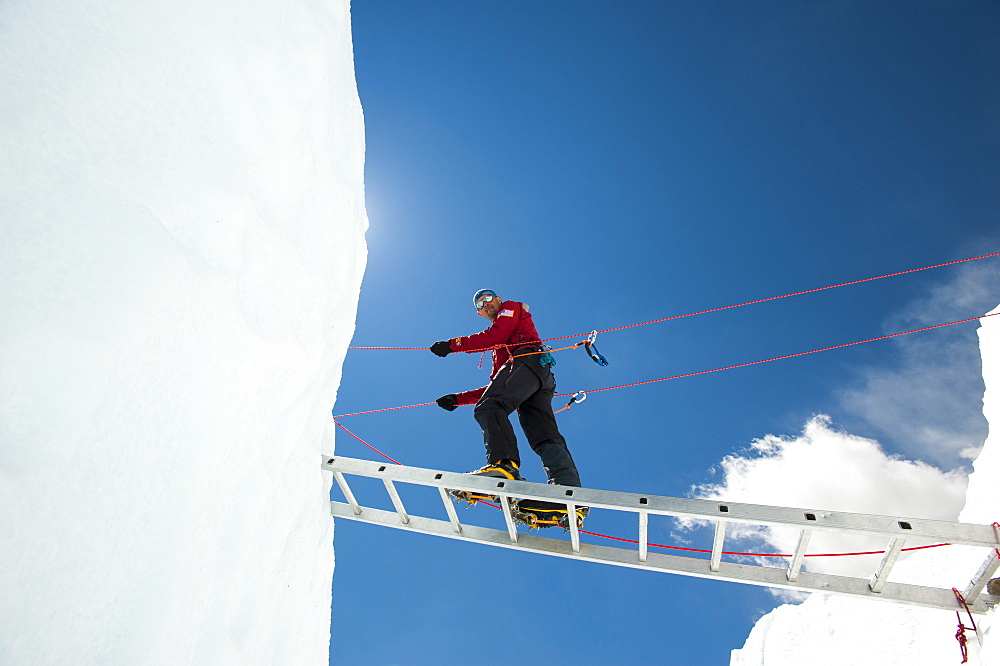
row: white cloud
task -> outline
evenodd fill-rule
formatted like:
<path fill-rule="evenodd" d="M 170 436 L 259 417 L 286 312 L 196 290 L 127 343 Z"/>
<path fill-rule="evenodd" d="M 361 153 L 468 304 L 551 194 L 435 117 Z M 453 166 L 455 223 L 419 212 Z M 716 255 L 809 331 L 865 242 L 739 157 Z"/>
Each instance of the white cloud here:
<path fill-rule="evenodd" d="M 948 468 L 961 465 L 977 454 L 987 433 L 987 426 L 980 409 L 983 387 L 976 324 L 971 323 L 895 338 L 891 342 L 897 354 L 888 356 L 893 364 L 867 368 L 861 374 L 858 384 L 838 393 L 845 415 L 857 418 L 895 450 Z M 928 295 L 888 318 L 885 327 L 887 333 L 918 328 L 981 315 L 994 306 L 1000 291 L 1000 261 L 989 259 L 957 267 L 952 278 L 931 288 Z"/>
<path fill-rule="evenodd" d="M 934 519 L 956 520 L 963 506 L 968 477 L 958 472 L 945 472 L 925 463 L 888 455 L 877 441 L 852 435 L 834 428 L 828 416 L 820 415 L 810 419 L 801 435 L 796 437 L 767 436 L 754 441 L 747 453 L 728 455 L 720 464 L 724 479 L 719 483 L 699 486 L 692 491 L 698 497 L 735 502 Z M 872 551 L 884 549 L 887 544 L 882 540 L 816 532 L 810 542 L 809 553 Z M 870 576 L 877 564 L 879 556 L 807 558 L 806 568 L 812 571 L 857 576 Z M 797 543 L 798 531 L 794 529 L 768 528 L 751 529 L 730 529 L 735 541 L 763 541 L 763 548 L 773 552 L 792 553 Z M 729 542 L 725 550 L 734 550 L 734 543 Z"/>

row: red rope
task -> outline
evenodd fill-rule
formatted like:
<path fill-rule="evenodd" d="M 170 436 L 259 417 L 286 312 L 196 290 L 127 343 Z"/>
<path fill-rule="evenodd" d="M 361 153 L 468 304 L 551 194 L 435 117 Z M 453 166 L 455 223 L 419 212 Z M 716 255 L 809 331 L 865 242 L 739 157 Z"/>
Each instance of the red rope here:
<path fill-rule="evenodd" d="M 866 282 L 918 272 L 992 257 L 1000 256 L 1000 252 L 987 254 L 888 274 L 856 280 L 760 299 L 663 318 L 644 322 L 596 331 L 598 333 L 604 333 L 653 324 L 750 305 L 818 292 L 835 288 L 859 284 Z M 363 350 L 426 350 L 426 347 L 352 347 L 348 349 Z M 559 340 L 589 335 L 585 333 L 544 339 L 543 341 Z"/>
<path fill-rule="evenodd" d="M 1000 256 L 1000 251 L 989 254 L 903 271 L 872 277 L 776 296 L 715 308 L 634 324 L 597 331 L 599 333 L 603 333 L 668 321 L 750 305 L 802 295 L 840 287 L 854 285 L 885 278 L 898 276 L 990 257 Z M 551 338 L 546 340 L 555 340 L 574 337 L 578 336 L 573 335 L 557 338 Z"/>
<path fill-rule="evenodd" d="M 621 388 L 631 387 L 712 373 L 727 370 L 751 366 L 759 364 L 818 353 L 891 338 L 953 325 L 975 321 L 988 317 L 1000 315 L 1000 312 L 921 328 L 838 345 L 750 362 L 732 365 L 713 369 L 693 372 L 662 378 L 603 388 L 586 390 L 587 393 L 611 390 Z M 559 396 L 569 395 L 571 394 L 555 394 Z"/>
<path fill-rule="evenodd" d="M 959 644 L 962 659 L 960 663 L 964 664 L 968 662 L 968 647 L 967 645 L 968 639 L 965 634 L 967 627 L 965 627 L 962 621 L 960 613 L 956 610 L 956 616 L 958 624 L 958 628 L 955 637 Z"/>
<path fill-rule="evenodd" d="M 965 626 L 962 619 L 959 611 L 955 611 L 958 622 L 958 629 L 955 637 L 958 640 L 962 656 L 962 663 L 968 663 L 968 648 L 967 644 L 968 640 L 965 634 L 966 629 L 974 632 L 978 632 L 973 616 L 966 601 L 961 593 L 957 588 L 951 588 L 957 599 L 965 609 L 970 619 L 971 627 Z"/>
<path fill-rule="evenodd" d="M 350 435 L 363 444 L 388 460 L 398 465 L 402 465 L 400 463 L 374 447 L 366 442 L 335 420 L 336 425 L 341 428 Z"/>
<path fill-rule="evenodd" d="M 598 392 L 638 386 L 707 374 L 793 358 L 857 345 L 935 329 L 979 320 L 989 317 L 1000 315 L 1000 312 L 979 316 L 886 335 L 868 339 L 801 352 L 766 359 L 676 375 L 667 377 L 602 388 L 585 390 L 584 393 Z M 363 415 L 432 405 L 437 403 L 423 403 L 338 415 L 332 417 L 336 419 L 351 416 Z M 555 394 L 555 398 L 573 394 L 569 393 Z"/>
<path fill-rule="evenodd" d="M 431 402 L 429 403 L 422 403 L 418 404 L 394 407 L 372 410 L 347 414 L 337 415 L 333 416 L 334 420 L 350 416 L 364 415 L 384 412 L 426 406 L 434 405 L 437 403 Z"/>
<path fill-rule="evenodd" d="M 804 557 L 831 557 L 877 555 L 883 555 L 885 551 L 866 551 L 862 552 L 826 553 L 805 554 Z M 720 554 L 734 556 L 792 558 L 793 554 L 744 552 L 722 551 Z M 648 546 L 658 548 L 708 554 L 714 553 L 710 550 L 657 544 L 649 542 Z M 582 534 L 638 545 L 640 541 L 580 530 Z M 901 552 L 921 550 L 953 545 L 948 543 L 939 543 L 930 545 L 907 548 L 903 548 Z"/>

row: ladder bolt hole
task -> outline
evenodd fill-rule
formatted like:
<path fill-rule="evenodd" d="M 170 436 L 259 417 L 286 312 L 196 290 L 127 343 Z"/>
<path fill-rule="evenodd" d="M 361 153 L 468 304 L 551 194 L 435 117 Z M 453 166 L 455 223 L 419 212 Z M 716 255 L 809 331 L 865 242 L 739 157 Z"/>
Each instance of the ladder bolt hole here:
<path fill-rule="evenodd" d="M 812 521 L 816 521 L 817 519 L 815 514 L 811 513 L 805 513 L 805 516 L 806 520 Z"/>
<path fill-rule="evenodd" d="M 729 512 L 729 507 L 725 505 L 720 505 L 719 507 L 719 511 L 723 513 L 725 513 Z"/>
<path fill-rule="evenodd" d="M 899 527 L 904 530 L 910 530 L 913 528 L 912 527 L 910 523 L 905 521 L 900 521 L 899 523 Z"/>

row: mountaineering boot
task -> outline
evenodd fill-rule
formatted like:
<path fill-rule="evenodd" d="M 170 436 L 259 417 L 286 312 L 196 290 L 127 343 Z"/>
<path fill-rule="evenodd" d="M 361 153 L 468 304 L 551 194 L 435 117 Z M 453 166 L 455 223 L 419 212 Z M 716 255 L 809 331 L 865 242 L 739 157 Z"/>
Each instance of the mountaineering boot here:
<path fill-rule="evenodd" d="M 511 480 L 522 480 L 518 472 L 518 463 L 511 460 L 502 460 L 496 463 L 491 463 L 469 474 Z M 448 490 L 455 500 L 467 501 L 470 505 L 480 500 L 499 502 L 499 496 L 487 494 L 479 491 Z"/>
<path fill-rule="evenodd" d="M 526 525 L 531 529 L 555 526 L 562 527 L 565 531 L 570 529 L 567 504 L 528 499 L 517 501 L 516 506 L 512 508 L 512 516 L 516 521 Z M 575 509 L 577 529 L 582 528 L 584 520 L 589 515 L 589 507 L 578 505 Z"/>

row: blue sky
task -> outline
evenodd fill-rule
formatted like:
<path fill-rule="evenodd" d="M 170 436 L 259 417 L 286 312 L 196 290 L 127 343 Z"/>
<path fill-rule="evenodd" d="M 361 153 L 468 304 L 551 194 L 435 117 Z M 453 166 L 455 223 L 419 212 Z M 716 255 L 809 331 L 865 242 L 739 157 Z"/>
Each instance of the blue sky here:
<path fill-rule="evenodd" d="M 1000 7 L 993 2 L 543 3 L 394 2 L 364 0 L 352 5 L 356 74 L 365 116 L 369 261 L 359 305 L 355 345 L 415 347 L 483 329 L 470 297 L 483 286 L 530 305 L 542 338 L 608 328 L 1000 251 L 1000 113 Z M 741 645 L 755 620 L 777 603 L 762 589 L 548 558 L 340 521 L 336 526 L 332 657 L 335 663 L 498 662 L 720 664 Z M 696 485 L 718 481 L 718 463 L 766 434 L 796 436 L 814 414 L 829 414 L 838 429 L 879 440 L 888 453 L 952 469 L 967 465 L 962 442 L 983 438 L 974 324 L 925 333 L 919 342 L 887 341 L 731 371 L 597 394 L 559 419 L 588 487 L 684 496 Z M 556 370 L 560 391 L 574 392 L 753 361 L 981 314 L 1000 303 L 1000 261 L 989 260 L 602 335 L 598 345 L 612 365 L 600 369 L 579 350 L 560 353 Z M 489 364 L 467 355 L 438 359 L 428 351 L 351 351 L 334 414 L 419 403 L 486 384 Z M 460 472 L 483 463 L 481 436 L 468 407 L 452 413 L 426 407 L 342 420 L 352 431 L 405 464 Z M 338 435 L 337 454 L 355 457 L 375 455 L 347 436 Z M 528 480 L 545 480 L 527 446 L 522 452 Z M 595 511 L 587 529 L 615 532 L 620 526 Z M 664 522 L 651 538 L 672 542 L 672 527 Z M 489 523 L 487 508 L 459 514 Z M 922 408 L 950 398 L 954 409 Z M 938 432 L 922 443 L 909 432 Z"/>

